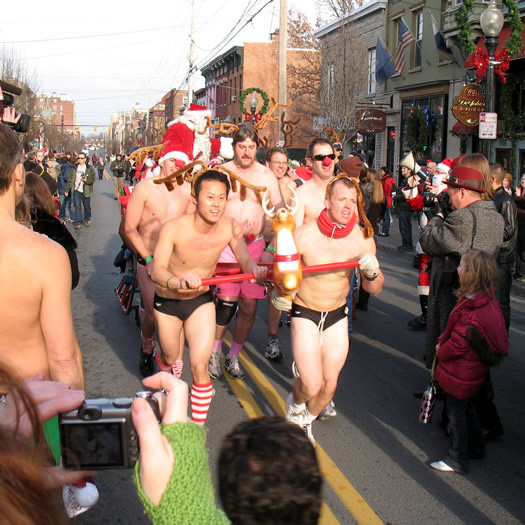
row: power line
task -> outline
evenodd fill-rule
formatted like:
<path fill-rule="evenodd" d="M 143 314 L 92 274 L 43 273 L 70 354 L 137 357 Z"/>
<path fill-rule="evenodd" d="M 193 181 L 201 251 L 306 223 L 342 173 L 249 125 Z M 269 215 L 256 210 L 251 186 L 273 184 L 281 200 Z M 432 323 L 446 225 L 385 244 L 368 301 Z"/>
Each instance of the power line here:
<path fill-rule="evenodd" d="M 122 32 L 115 32 L 111 33 L 87 35 L 67 37 L 44 39 L 29 40 L 11 41 L 3 42 L 3 44 L 11 44 L 34 43 L 49 42 L 71 40 L 97 38 L 109 36 L 116 36 L 120 35 L 133 34 L 157 31 L 181 28 L 185 26 L 181 25 L 179 26 L 170 26 L 148 29 L 139 30 Z"/>

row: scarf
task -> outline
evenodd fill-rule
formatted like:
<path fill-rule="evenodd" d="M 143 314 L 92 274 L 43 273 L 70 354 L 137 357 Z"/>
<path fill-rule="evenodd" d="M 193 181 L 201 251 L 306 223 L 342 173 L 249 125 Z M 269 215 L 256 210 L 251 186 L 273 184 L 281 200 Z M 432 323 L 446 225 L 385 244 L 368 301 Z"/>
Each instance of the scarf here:
<path fill-rule="evenodd" d="M 337 239 L 345 237 L 349 235 L 352 231 L 356 223 L 357 219 L 357 214 L 354 214 L 350 221 L 347 225 L 343 225 L 335 223 L 329 218 L 327 210 L 323 209 L 317 220 L 318 227 L 322 234 L 326 235 L 328 237 Z"/>

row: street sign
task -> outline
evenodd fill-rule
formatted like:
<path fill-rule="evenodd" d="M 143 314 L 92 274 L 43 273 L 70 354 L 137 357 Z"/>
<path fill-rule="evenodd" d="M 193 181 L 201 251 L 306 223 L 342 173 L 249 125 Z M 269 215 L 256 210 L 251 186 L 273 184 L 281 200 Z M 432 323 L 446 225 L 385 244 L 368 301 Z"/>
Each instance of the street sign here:
<path fill-rule="evenodd" d="M 482 112 L 480 113 L 479 130 L 479 139 L 497 139 L 497 113 Z"/>

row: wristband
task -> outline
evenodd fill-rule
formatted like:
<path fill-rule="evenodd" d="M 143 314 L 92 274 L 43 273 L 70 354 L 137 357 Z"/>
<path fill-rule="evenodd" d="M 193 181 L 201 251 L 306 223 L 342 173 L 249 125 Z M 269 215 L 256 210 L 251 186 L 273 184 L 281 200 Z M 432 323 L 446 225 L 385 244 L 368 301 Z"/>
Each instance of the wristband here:
<path fill-rule="evenodd" d="M 146 263 L 148 263 L 153 260 L 153 255 L 150 255 L 146 257 L 145 256 L 144 261 Z"/>
<path fill-rule="evenodd" d="M 174 278 L 174 276 L 171 276 L 167 279 L 166 284 L 167 289 L 170 289 L 171 290 L 170 286 L 169 288 L 169 283 L 172 278 Z"/>
<path fill-rule="evenodd" d="M 276 254 L 276 250 L 275 249 L 272 245 L 268 245 L 265 249 L 265 251 L 272 253 L 274 255 Z"/>

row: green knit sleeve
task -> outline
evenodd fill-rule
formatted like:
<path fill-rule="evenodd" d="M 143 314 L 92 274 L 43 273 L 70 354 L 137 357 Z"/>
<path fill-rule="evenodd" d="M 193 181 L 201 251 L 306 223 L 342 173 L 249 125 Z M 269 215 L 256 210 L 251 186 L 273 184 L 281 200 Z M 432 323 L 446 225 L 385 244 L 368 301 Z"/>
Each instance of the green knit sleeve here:
<path fill-rule="evenodd" d="M 216 507 L 214 493 L 209 470 L 207 453 L 205 446 L 206 434 L 203 428 L 193 423 L 176 423 L 168 425 L 160 425 L 161 433 L 165 435 L 173 449 L 175 460 L 173 471 L 167 488 L 159 505 L 152 504 L 142 490 L 139 475 L 139 461 L 135 466 L 135 481 L 138 493 L 147 513 L 155 525 L 195 525 L 200 524 L 213 525 L 226 524 L 230 523 L 224 512 Z"/>

